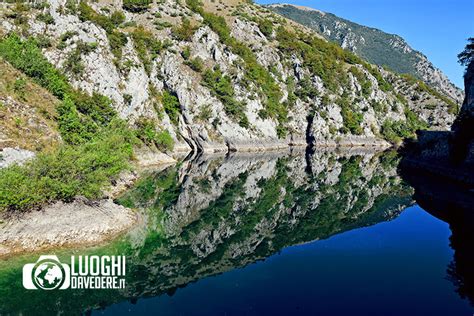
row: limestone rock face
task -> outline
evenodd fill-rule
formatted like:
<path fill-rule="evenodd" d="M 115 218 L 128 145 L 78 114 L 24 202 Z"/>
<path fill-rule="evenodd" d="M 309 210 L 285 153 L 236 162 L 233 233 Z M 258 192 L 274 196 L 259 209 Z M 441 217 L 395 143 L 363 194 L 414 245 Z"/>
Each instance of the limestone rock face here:
<path fill-rule="evenodd" d="M 225 34 L 214 27 L 199 13 L 192 12 L 184 2 L 166 1 L 150 5 L 149 10 L 133 13 L 123 10 L 119 2 L 101 1 L 88 3 L 92 12 L 103 19 L 98 21 L 83 14 L 81 9 L 64 0 L 47 0 L 47 6 L 31 8 L 26 13 L 28 29 L 24 35 L 45 38 L 51 43 L 42 49 L 47 59 L 63 71 L 75 87 L 90 93 L 97 92 L 110 98 L 118 114 L 133 126 L 143 119 L 155 121 L 156 130 L 167 130 L 175 141 L 175 152 L 200 151 L 204 152 L 259 151 L 307 144 L 360 146 L 368 144 L 390 146 L 384 138 L 383 124 L 389 121 L 407 125 L 407 111 L 413 112 L 419 120 L 436 129 L 447 129 L 454 117 L 445 101 L 427 91 L 420 91 L 415 84 L 379 67 L 336 60 L 341 73 L 318 74 L 311 70 L 314 66 L 298 51 L 289 52 L 281 46 L 278 31 L 286 27 L 279 16 L 260 6 L 246 3 L 232 4 L 204 1 L 204 12 L 213 12 L 224 18 L 229 34 Z M 1 31 L 22 33 L 20 27 L 7 17 L 13 6 L 6 4 L 0 10 L 2 19 Z M 213 87 L 206 79 L 208 72 L 218 70 L 227 83 L 220 82 Z M 101 23 L 117 12 L 123 13 L 124 21 L 112 26 Z M 151 51 L 149 45 L 140 43 L 140 36 L 160 41 L 160 50 Z M 179 104 L 176 116 L 164 101 L 164 94 L 171 95 Z M 189 21 L 192 29 L 189 35 L 182 37 L 176 35 L 176 30 L 185 25 L 185 21 Z M 81 71 L 71 72 L 67 66 L 74 54 L 80 54 L 75 63 L 81 65 Z M 293 24 L 291 31 L 301 31 L 317 38 L 321 37 L 304 26 Z M 272 90 L 279 90 L 276 100 L 269 100 L 271 91 L 263 89 L 268 82 L 272 82 Z M 350 49 L 356 43 L 353 35 L 341 44 Z M 36 17 L 40 14 L 49 15 L 52 19 L 47 23 Z M 125 37 L 125 42 L 117 49 L 117 34 Z M 262 21 L 271 21 L 271 30 L 262 26 Z M 357 119 L 356 126 L 349 127 L 353 118 Z M 87 44 L 94 49 L 81 51 Z M 391 88 L 381 87 L 384 80 Z M 444 80 L 442 74 L 431 77 Z M 339 24 L 336 29 L 343 29 L 345 25 Z"/>
<path fill-rule="evenodd" d="M 21 164 L 35 156 L 34 152 L 28 150 L 17 148 L 11 148 L 7 147 L 0 151 L 0 168 L 8 167 L 9 166 L 15 164 Z"/>

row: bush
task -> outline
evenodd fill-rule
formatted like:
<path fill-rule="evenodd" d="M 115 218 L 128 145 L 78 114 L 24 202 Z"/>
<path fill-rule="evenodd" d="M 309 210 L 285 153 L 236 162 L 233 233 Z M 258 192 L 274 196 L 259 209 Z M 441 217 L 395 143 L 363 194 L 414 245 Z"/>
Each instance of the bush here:
<path fill-rule="evenodd" d="M 273 31 L 273 22 L 268 19 L 263 19 L 259 21 L 258 25 L 260 30 L 266 37 L 270 37 L 272 35 Z"/>
<path fill-rule="evenodd" d="M 240 126 L 245 127 L 245 128 L 249 127 L 249 122 L 247 117 L 245 113 L 245 104 L 236 100 L 235 98 L 235 94 L 231 80 L 229 76 L 223 75 L 219 67 L 217 67 L 213 70 L 207 69 L 203 76 L 203 84 L 211 90 L 212 94 L 218 98 L 222 102 L 224 106 L 224 112 L 232 118 L 238 121 Z"/>
<path fill-rule="evenodd" d="M 12 34 L 0 39 L 0 55 L 16 68 L 20 70 L 30 77 L 37 83 L 45 88 L 58 98 L 62 99 L 71 89 L 64 75 L 63 75 L 50 64 L 42 54 L 35 39 L 30 38 L 23 42 L 17 34 Z"/>
<path fill-rule="evenodd" d="M 76 91 L 70 95 L 73 101 L 79 112 L 91 118 L 94 122 L 100 126 L 106 126 L 116 117 L 116 113 L 112 106 L 112 101 L 107 97 L 95 92 L 91 95 L 88 94 L 81 91 Z"/>
<path fill-rule="evenodd" d="M 370 81 L 363 72 L 358 69 L 357 67 L 353 66 L 349 67 L 349 72 L 351 72 L 357 80 L 361 86 L 361 92 L 364 97 L 369 97 L 372 91 L 372 85 Z"/>
<path fill-rule="evenodd" d="M 122 7 L 126 10 L 130 12 L 136 13 L 146 11 L 152 2 L 151 0 L 124 0 L 123 3 Z"/>
<path fill-rule="evenodd" d="M 58 116 L 58 125 L 61 136 L 64 142 L 68 144 L 77 145 L 91 140 L 99 127 L 86 117 L 80 116 L 74 103 L 70 97 L 66 97 L 57 108 Z"/>
<path fill-rule="evenodd" d="M 382 127 L 381 132 L 384 138 L 390 142 L 396 144 L 401 142 L 403 138 L 411 138 L 415 137 L 415 131 L 428 128 L 428 125 L 424 122 L 420 121 L 416 114 L 407 108 L 405 108 L 405 113 L 406 121 L 398 121 L 388 120 L 384 121 Z"/>
<path fill-rule="evenodd" d="M 126 35 L 123 33 L 117 31 L 113 31 L 113 32 L 107 34 L 108 42 L 109 40 L 109 45 L 114 56 L 119 60 L 122 58 L 122 48 L 126 45 L 128 40 Z"/>
<path fill-rule="evenodd" d="M 47 13 L 41 13 L 36 16 L 36 19 L 39 21 L 43 22 L 47 24 L 54 24 L 55 22 L 55 21 L 51 14 L 49 12 Z"/>
<path fill-rule="evenodd" d="M 125 16 L 123 12 L 118 11 L 114 11 L 111 15 L 110 18 L 111 21 L 116 27 L 123 23 L 125 20 Z"/>
<path fill-rule="evenodd" d="M 174 146 L 174 141 L 168 131 L 164 130 L 157 132 L 156 130 L 155 123 L 152 119 L 141 118 L 137 123 L 136 136 L 143 141 L 146 145 L 156 145 L 159 149 L 164 151 L 167 150 L 172 150 Z"/>
<path fill-rule="evenodd" d="M 342 97 L 336 102 L 341 108 L 341 114 L 344 122 L 344 126 L 342 131 L 345 133 L 349 132 L 356 135 L 361 135 L 363 132 L 361 125 L 363 121 L 363 115 L 357 112 L 351 105 L 350 100 L 346 97 Z"/>
<path fill-rule="evenodd" d="M 61 147 L 55 153 L 40 154 L 33 160 L 28 162 L 23 166 L 14 165 L 0 170 L 0 210 L 23 210 L 38 206 L 58 200 L 69 201 L 79 194 L 88 198 L 97 198 L 101 196 L 101 188 L 107 184 L 123 170 L 128 167 L 128 162 L 132 155 L 132 145 L 135 139 L 123 122 L 116 122 L 96 136 L 94 140 L 79 146 L 72 146 L 66 145 Z"/>
<path fill-rule="evenodd" d="M 26 98 L 25 97 L 26 89 L 26 83 L 27 85 L 26 79 L 22 78 L 19 78 L 15 80 L 13 87 L 15 93 L 22 99 Z"/>
<path fill-rule="evenodd" d="M 156 58 L 163 47 L 161 41 L 155 39 L 154 35 L 150 32 L 146 30 L 141 26 L 140 26 L 131 33 L 132 37 L 134 41 L 134 45 L 137 52 L 139 58 L 143 64 L 146 71 L 149 75 L 151 71 L 152 61 Z"/>
<path fill-rule="evenodd" d="M 64 63 L 63 66 L 64 71 L 67 72 L 71 73 L 74 77 L 78 77 L 82 75 L 84 71 L 84 66 L 82 62 L 81 55 L 81 51 L 78 47 L 72 51 L 68 54 Z"/>
<path fill-rule="evenodd" d="M 177 40 L 182 41 L 190 41 L 195 31 L 195 28 L 191 26 L 190 20 L 186 18 L 182 18 L 182 22 L 180 26 L 178 27 L 173 28 L 172 33 L 172 34 Z"/>
<path fill-rule="evenodd" d="M 90 21 L 97 25 L 101 27 L 106 31 L 109 44 L 112 52 L 116 58 L 120 60 L 122 56 L 122 50 L 123 46 L 127 43 L 127 39 L 126 35 L 116 30 L 115 28 L 124 21 L 125 17 L 124 17 L 123 13 L 117 11 L 112 14 L 110 18 L 104 15 L 100 14 L 96 12 L 85 2 L 81 1 L 78 8 L 79 10 L 79 18 L 83 21 Z"/>
<path fill-rule="evenodd" d="M 162 95 L 162 101 L 163 107 L 165 111 L 174 125 L 178 125 L 179 116 L 181 112 L 180 105 L 180 104 L 177 97 L 169 92 L 170 91 L 164 91 Z"/>
<path fill-rule="evenodd" d="M 203 62 L 201 58 L 199 57 L 197 57 L 195 58 L 185 62 L 185 64 L 189 66 L 192 69 L 197 72 L 201 72 L 202 71 L 204 66 L 203 67 Z"/>
<path fill-rule="evenodd" d="M 155 142 L 157 146 L 160 150 L 165 150 L 172 151 L 174 147 L 174 141 L 173 139 L 167 130 L 163 130 L 156 134 L 156 137 Z"/>

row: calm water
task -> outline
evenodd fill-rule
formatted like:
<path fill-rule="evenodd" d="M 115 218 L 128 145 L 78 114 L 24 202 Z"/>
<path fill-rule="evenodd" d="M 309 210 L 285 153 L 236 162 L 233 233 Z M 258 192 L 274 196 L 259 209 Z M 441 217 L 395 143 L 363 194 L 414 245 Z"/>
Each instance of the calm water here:
<path fill-rule="evenodd" d="M 328 314 L 401 315 L 473 315 L 474 309 L 472 252 L 474 224 L 468 220 L 453 220 L 440 215 L 441 210 L 427 212 L 414 203 L 414 189 L 399 176 L 397 170 L 399 159 L 394 153 L 377 154 L 360 152 L 318 152 L 311 156 L 282 154 L 223 157 L 201 157 L 164 170 L 146 172 L 138 184 L 116 201 L 143 212 L 144 222 L 124 236 L 106 245 L 92 249 L 60 250 L 54 252 L 61 258 L 76 254 L 127 254 L 127 288 L 123 290 L 104 290 L 26 291 L 21 286 L 21 267 L 25 262 L 36 261 L 37 255 L 28 255 L 0 261 L 0 313 L 51 314 L 60 311 L 66 314 L 88 313 L 110 315 L 199 315 Z M 426 203 L 416 187 L 422 206 Z"/>

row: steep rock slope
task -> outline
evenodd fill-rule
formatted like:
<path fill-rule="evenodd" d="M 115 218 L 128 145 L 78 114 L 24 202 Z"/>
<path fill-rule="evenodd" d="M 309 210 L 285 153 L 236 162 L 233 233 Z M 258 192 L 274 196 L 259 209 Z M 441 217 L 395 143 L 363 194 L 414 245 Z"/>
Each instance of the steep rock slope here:
<path fill-rule="evenodd" d="M 422 80 L 436 89 L 441 93 L 449 97 L 459 104 L 462 103 L 463 94 L 461 89 L 452 84 L 445 74 L 431 63 L 424 54 L 411 48 L 405 40 L 399 36 L 394 34 L 389 34 L 377 29 L 368 27 L 340 18 L 335 15 L 310 8 L 285 4 L 269 5 L 270 9 L 286 17 L 294 20 L 313 29 L 321 34 L 329 40 L 337 42 L 344 48 L 348 49 L 372 63 L 382 66 L 387 66 L 391 69 L 399 73 L 406 73 L 414 76 Z"/>
<path fill-rule="evenodd" d="M 131 125 L 142 126 L 152 123 L 153 129 L 169 131 L 175 142 L 175 151 L 203 151 L 260 150 L 312 143 L 332 145 L 386 145 L 411 135 L 416 128 L 446 129 L 451 123 L 457 110 L 455 104 L 418 81 L 402 77 L 367 63 L 349 52 L 325 41 L 311 30 L 284 19 L 259 6 L 238 1 L 211 2 L 189 0 L 185 3 L 168 0 L 151 2 L 146 6 L 134 6 L 131 1 L 118 2 L 100 1 L 96 2 L 50 0 L 33 5 L 1 4 L 1 31 L 5 34 L 21 34 L 24 39 L 32 37 L 48 60 L 63 72 L 74 86 L 90 94 L 99 93 L 111 99 L 113 108 Z"/>

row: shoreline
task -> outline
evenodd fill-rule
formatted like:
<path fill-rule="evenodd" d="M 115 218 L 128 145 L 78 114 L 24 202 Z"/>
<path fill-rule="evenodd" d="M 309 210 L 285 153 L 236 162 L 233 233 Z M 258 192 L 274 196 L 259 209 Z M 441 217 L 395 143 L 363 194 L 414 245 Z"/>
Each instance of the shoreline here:
<path fill-rule="evenodd" d="M 150 169 L 163 170 L 178 161 L 162 153 L 152 152 L 142 148 L 138 150 L 134 171 L 125 172 L 114 182 L 112 187 L 104 191 L 104 198 L 94 202 L 78 196 L 73 202 L 67 203 L 59 201 L 45 206 L 38 210 L 31 210 L 23 213 L 7 214 L 0 215 L 0 259 L 25 253 L 55 248 L 67 248 L 77 246 L 96 246 L 113 239 L 135 227 L 141 221 L 139 212 L 114 203 L 113 199 L 131 187 L 139 177 L 140 172 Z M 263 150 L 241 150 L 248 147 L 241 147 L 238 151 L 216 152 L 203 151 L 198 154 L 206 155 L 258 155 L 269 153 L 303 151 L 309 147 L 300 145 L 296 146 L 287 145 L 283 147 L 275 147 L 268 146 Z M 358 145 L 348 144 L 342 145 L 327 142 L 318 144 L 312 147 L 312 151 L 343 150 L 355 150 L 384 151 L 391 147 L 379 143 Z M 173 153 L 176 158 L 181 153 Z"/>

